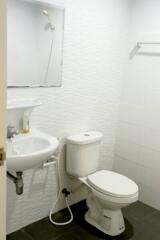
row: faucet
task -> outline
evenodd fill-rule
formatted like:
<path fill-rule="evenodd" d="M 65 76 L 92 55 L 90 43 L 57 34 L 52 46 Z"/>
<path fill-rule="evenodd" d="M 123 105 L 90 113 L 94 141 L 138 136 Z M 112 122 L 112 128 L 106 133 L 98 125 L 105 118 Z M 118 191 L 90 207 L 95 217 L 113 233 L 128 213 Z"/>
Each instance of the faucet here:
<path fill-rule="evenodd" d="M 14 137 L 14 135 L 18 135 L 19 132 L 16 130 L 14 126 L 7 126 L 7 138 L 10 139 Z"/>

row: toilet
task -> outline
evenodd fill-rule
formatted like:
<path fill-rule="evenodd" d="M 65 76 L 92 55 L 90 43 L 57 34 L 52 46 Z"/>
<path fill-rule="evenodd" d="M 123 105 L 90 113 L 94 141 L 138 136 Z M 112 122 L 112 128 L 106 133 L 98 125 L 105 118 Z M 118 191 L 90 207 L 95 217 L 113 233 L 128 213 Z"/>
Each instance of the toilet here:
<path fill-rule="evenodd" d="M 85 220 L 92 225 L 101 231 L 111 236 L 115 236 L 121 234 L 125 229 L 125 225 L 123 215 L 121 209 L 138 200 L 138 187 L 136 183 L 127 177 L 112 171 L 104 170 L 98 170 L 99 155 L 100 151 L 100 144 L 103 136 L 102 133 L 93 131 L 71 136 L 67 138 L 66 168 L 67 173 L 71 176 L 76 178 L 88 187 L 88 195 L 86 200 L 88 208 L 88 210 L 85 216 Z"/>

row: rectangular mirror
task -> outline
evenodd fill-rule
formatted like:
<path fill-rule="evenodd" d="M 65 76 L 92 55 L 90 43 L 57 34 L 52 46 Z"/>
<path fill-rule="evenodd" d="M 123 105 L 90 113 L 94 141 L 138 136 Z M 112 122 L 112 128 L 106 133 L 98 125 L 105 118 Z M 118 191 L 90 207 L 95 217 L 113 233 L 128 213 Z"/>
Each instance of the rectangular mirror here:
<path fill-rule="evenodd" d="M 18 0 L 8 0 L 8 14 L 7 18 L 8 30 L 8 51 L 7 55 L 8 61 L 8 87 L 38 87 L 61 86 L 62 78 L 63 47 L 64 23 L 64 8 L 36 1 Z"/>

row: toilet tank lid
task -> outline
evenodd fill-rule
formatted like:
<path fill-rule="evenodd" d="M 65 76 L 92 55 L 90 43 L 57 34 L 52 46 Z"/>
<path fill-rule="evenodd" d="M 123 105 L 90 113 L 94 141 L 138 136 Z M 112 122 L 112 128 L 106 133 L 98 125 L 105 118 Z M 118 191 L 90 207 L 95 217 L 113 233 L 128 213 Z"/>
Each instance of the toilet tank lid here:
<path fill-rule="evenodd" d="M 67 138 L 67 142 L 69 143 L 81 145 L 86 144 L 92 143 L 96 142 L 101 141 L 101 140 L 103 136 L 104 135 L 100 132 L 96 131 L 88 131 L 90 132 L 86 132 L 81 134 L 73 135 Z"/>

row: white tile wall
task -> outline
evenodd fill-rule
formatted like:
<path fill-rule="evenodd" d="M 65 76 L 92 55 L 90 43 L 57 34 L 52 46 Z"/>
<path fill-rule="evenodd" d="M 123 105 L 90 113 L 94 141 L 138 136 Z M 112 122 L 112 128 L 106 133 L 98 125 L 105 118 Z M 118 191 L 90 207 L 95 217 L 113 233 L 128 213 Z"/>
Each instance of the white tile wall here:
<path fill-rule="evenodd" d="M 134 179 L 132 180 L 136 181 L 136 173 L 135 175 L 137 167 L 138 166 L 137 163 L 133 162 L 129 162 L 128 159 L 123 158 L 118 155 L 115 155 L 114 171 L 118 172 L 128 177 Z"/>
<path fill-rule="evenodd" d="M 130 15 L 130 1 L 126 0 L 65 0 L 66 10 L 65 28 L 64 51 L 63 84 L 61 88 L 36 89 L 10 89 L 7 94 L 11 97 L 36 97 L 42 100 L 43 105 L 36 109 L 32 116 L 31 125 L 38 128 L 43 131 L 58 137 L 65 138 L 66 136 L 91 129 L 102 131 L 104 135 L 100 164 L 100 168 L 112 169 L 114 149 L 119 100 L 121 92 L 121 84 L 126 65 L 127 57 L 128 30 Z M 13 183 L 8 180 L 8 202 L 7 209 L 8 213 L 7 222 L 8 233 L 16 230 L 25 225 L 35 221 L 48 215 L 51 204 L 55 199 L 57 193 L 54 169 L 52 168 L 46 170 L 29 170 L 24 173 L 24 181 L 25 187 L 23 196 L 16 196 Z M 76 197 L 72 197 L 72 203 L 81 199 L 79 192 Z M 63 184 L 66 185 L 66 178 L 64 177 Z M 61 161 L 62 170 L 65 162 Z M 64 175 L 64 169 L 61 173 Z M 59 204 L 58 208 L 63 206 Z"/>
<path fill-rule="evenodd" d="M 160 51 L 159 47 L 149 48 L 145 47 L 140 50 L 141 54 L 134 57 L 130 62 L 127 71 L 121 100 L 120 111 L 120 121 L 117 134 L 116 154 L 114 168 L 115 170 L 124 174 L 136 180 L 140 188 L 140 200 L 160 210 L 160 190 L 159 186 L 160 180 L 160 176 L 159 172 L 160 168 L 160 80 L 160 72 L 159 68 L 160 64 Z M 160 34 L 160 1 L 156 0 L 135 0 L 133 4 L 131 32 L 131 49 L 135 41 L 152 39 L 152 41 L 158 41 Z M 148 51 L 159 53 L 157 54 L 148 54 Z"/>

